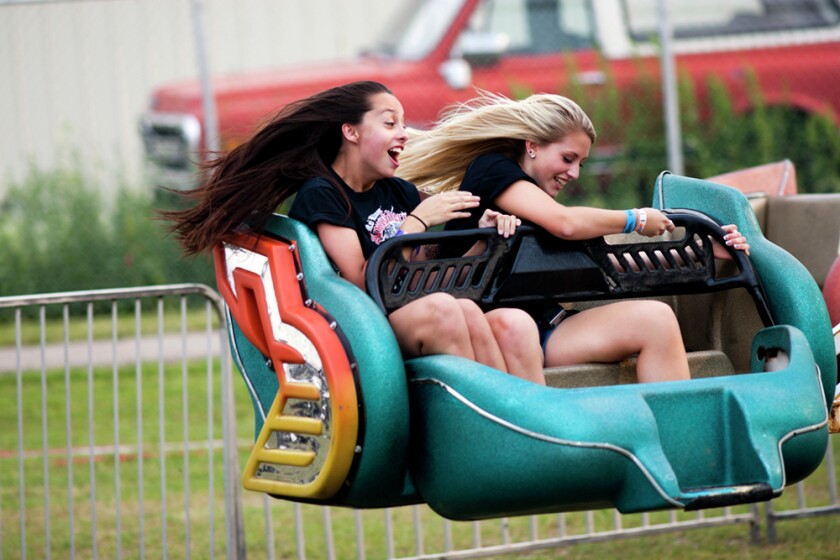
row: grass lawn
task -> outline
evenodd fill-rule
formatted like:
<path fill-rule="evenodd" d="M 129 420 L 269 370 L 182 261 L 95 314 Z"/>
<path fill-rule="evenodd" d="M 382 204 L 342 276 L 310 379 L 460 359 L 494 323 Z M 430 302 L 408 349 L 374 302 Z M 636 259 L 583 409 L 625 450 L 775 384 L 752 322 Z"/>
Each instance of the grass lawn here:
<path fill-rule="evenodd" d="M 27 558 L 45 558 L 48 545 L 53 557 L 93 557 L 93 542 L 100 558 L 114 558 L 119 550 L 125 558 L 160 558 L 165 547 L 170 558 L 225 557 L 223 462 L 219 443 L 222 432 L 218 362 L 198 361 L 187 366 L 146 364 L 121 368 L 72 369 L 67 379 L 63 370 L 23 374 L 19 390 L 15 374 L 0 375 L 0 535 L 0 558 L 18 558 L 24 538 Z M 619 516 L 607 510 L 489 521 L 479 524 L 446 522 L 424 507 L 356 512 L 341 508 L 323 508 L 270 499 L 267 515 L 262 495 L 243 493 L 243 514 L 248 556 L 265 559 L 270 544 L 277 558 L 294 558 L 299 545 L 309 558 L 327 558 L 325 526 L 332 532 L 336 558 L 356 558 L 360 545 L 369 559 L 387 557 L 387 527 L 391 530 L 395 557 L 415 556 L 422 541 L 422 553 L 435 554 L 447 549 L 472 548 L 478 535 L 483 546 L 551 538 L 617 529 L 697 519 L 698 514 L 669 512 Z M 761 559 L 840 558 L 840 514 L 779 522 L 776 543 L 769 543 L 763 517 L 759 542 L 753 544 L 747 523 L 588 543 L 566 544 L 556 548 L 494 558 L 704 558 Z M 773 503 L 776 510 L 795 509 L 802 498 L 810 508 L 832 503 L 825 462 L 800 491 L 794 487 Z M 253 436 L 253 412 L 245 387 L 233 370 L 240 465 L 245 462 Z M 24 461 L 18 463 L 18 390 L 20 394 Z M 835 480 L 840 480 L 840 436 L 831 437 L 835 456 Z M 363 526 L 361 544 L 356 533 L 357 515 Z M 706 519 L 720 515 L 721 509 L 701 513 Z M 735 514 L 749 512 L 745 506 L 732 509 Z M 23 509 L 19 486 L 23 472 Z M 298 517 L 302 523 L 298 534 L 295 529 Z M 124 448 L 112 449 L 117 439 Z"/>

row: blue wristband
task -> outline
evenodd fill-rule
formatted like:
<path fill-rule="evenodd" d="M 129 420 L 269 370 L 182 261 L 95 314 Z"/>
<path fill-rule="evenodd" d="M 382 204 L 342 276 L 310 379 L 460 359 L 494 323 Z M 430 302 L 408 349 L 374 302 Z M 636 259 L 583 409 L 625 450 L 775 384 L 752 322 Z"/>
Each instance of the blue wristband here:
<path fill-rule="evenodd" d="M 634 210 L 630 209 L 625 210 L 626 217 L 626 221 L 623 233 L 629 233 L 635 230 L 636 223 L 636 219 Z"/>

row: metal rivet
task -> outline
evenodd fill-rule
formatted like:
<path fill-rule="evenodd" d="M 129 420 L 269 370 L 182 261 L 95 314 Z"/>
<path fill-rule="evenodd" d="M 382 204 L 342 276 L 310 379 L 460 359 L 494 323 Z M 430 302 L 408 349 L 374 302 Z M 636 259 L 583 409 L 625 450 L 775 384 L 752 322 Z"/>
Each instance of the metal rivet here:
<path fill-rule="evenodd" d="M 299 273 L 298 273 L 296 277 L 298 281 L 302 281 L 304 277 L 303 273 L 301 272 Z"/>
<path fill-rule="evenodd" d="M 273 371 L 273 363 L 271 359 L 267 359 L 269 360 L 266 360 L 265 364 L 268 369 L 272 369 Z"/>
<path fill-rule="evenodd" d="M 294 251 L 295 250 L 295 246 L 294 244 L 290 244 L 288 248 L 289 248 L 290 251 Z"/>
<path fill-rule="evenodd" d="M 330 326 L 331 329 L 335 330 L 337 326 L 337 324 L 334 320 L 333 322 L 331 322 L 329 326 Z"/>
<path fill-rule="evenodd" d="M 307 299 L 306 301 L 305 299 L 304 305 L 307 307 L 312 307 L 313 303 L 312 299 Z"/>
<path fill-rule="evenodd" d="M 356 454 L 361 453 L 362 449 L 362 447 L 358 445 L 357 445 L 354 450 Z"/>

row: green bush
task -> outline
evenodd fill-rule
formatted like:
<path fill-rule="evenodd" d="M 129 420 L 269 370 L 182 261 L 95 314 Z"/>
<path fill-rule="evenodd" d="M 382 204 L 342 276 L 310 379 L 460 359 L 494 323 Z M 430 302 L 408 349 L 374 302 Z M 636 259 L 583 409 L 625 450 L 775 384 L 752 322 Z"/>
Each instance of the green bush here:
<path fill-rule="evenodd" d="M 155 204 L 150 193 L 124 187 L 118 189 L 110 199 L 103 196 L 100 189 L 75 170 L 40 171 L 34 168 L 23 183 L 10 185 L 2 203 L 3 220 L 0 226 L 0 260 L 4 265 L 0 270 L 0 292 L 2 296 L 189 282 L 213 283 L 212 263 L 206 258 L 184 259 L 179 246 L 173 238 L 165 236 L 165 225 L 154 217 Z"/>
<path fill-rule="evenodd" d="M 687 76 L 681 76 L 678 86 L 685 175 L 702 178 L 747 167 L 788 159 L 796 166 L 799 192 L 808 193 L 840 192 L 840 132 L 832 116 L 802 112 L 790 107 L 765 105 L 758 84 L 750 77 L 751 111 L 736 112 L 726 87 L 721 80 L 714 78 L 698 86 Z M 667 165 L 661 89 L 659 79 L 644 76 L 630 91 L 619 93 L 611 80 L 599 91 L 593 92 L 578 85 L 572 85 L 567 94 L 579 102 L 592 119 L 600 135 L 595 148 L 579 181 L 567 186 L 561 200 L 567 204 L 581 204 L 617 208 L 649 204 L 656 177 Z M 703 95 L 703 103 L 697 100 L 698 89 Z"/>

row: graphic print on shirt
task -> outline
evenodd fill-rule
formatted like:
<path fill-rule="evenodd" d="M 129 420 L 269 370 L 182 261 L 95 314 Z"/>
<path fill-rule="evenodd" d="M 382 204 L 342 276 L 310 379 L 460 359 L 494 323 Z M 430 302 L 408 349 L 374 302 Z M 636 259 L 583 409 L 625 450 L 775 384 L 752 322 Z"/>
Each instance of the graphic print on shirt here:
<path fill-rule="evenodd" d="M 377 245 L 386 240 L 394 236 L 399 227 L 406 218 L 407 212 L 394 212 L 393 207 L 390 209 L 385 209 L 379 208 L 367 218 L 366 229 L 370 234 L 371 240 Z"/>

